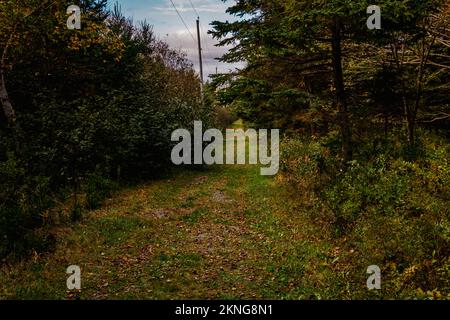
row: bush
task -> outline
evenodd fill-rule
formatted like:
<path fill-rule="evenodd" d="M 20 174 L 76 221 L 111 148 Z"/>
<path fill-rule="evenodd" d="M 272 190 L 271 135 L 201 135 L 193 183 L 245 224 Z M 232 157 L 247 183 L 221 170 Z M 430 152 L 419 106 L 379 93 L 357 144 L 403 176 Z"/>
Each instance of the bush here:
<path fill-rule="evenodd" d="M 311 194 L 307 197 L 298 197 L 296 201 L 301 202 L 303 208 L 307 208 L 305 217 L 322 230 L 330 227 L 329 233 L 333 235 L 337 246 L 344 246 L 349 250 L 356 251 L 352 257 L 347 256 L 348 263 L 344 269 L 336 271 L 345 274 L 344 279 L 351 284 L 362 280 L 347 275 L 353 275 L 373 264 L 379 265 L 383 271 L 383 286 L 388 296 L 403 297 L 443 297 L 450 289 L 448 278 L 450 247 L 450 227 L 449 218 L 450 214 L 449 195 L 450 167 L 448 161 L 448 145 L 433 136 L 422 137 L 420 150 L 413 151 L 415 155 L 419 155 L 413 163 L 408 154 L 402 157 L 403 152 L 394 149 L 396 144 L 394 137 L 384 149 L 395 151 L 369 155 L 365 153 L 363 162 L 356 160 L 351 162 L 346 170 L 339 169 L 339 165 L 332 166 L 336 160 L 320 140 L 307 142 L 296 139 L 289 139 L 283 143 L 283 161 L 281 168 L 285 180 L 296 189 L 295 194 Z"/>
<path fill-rule="evenodd" d="M 234 116 L 230 110 L 226 108 L 221 106 L 217 106 L 214 111 L 214 127 L 221 130 L 224 130 L 230 127 L 234 122 L 238 120 L 236 116 Z"/>
<path fill-rule="evenodd" d="M 284 177 L 292 186 L 300 186 L 308 191 L 317 192 L 330 180 L 328 174 L 333 164 L 333 158 L 331 157 L 330 150 L 319 141 L 310 141 L 288 138 L 282 142 L 281 146 L 280 165 L 280 170 L 284 173 Z"/>
<path fill-rule="evenodd" d="M 5 76 L 8 86 L 8 93 L 17 115 L 17 127 L 11 128 L 0 111 L 0 238 L 0 257 L 20 247 L 35 246 L 27 235 L 32 234 L 39 235 L 38 230 L 45 226 L 47 212 L 54 204 L 54 194 L 61 195 L 65 216 L 71 216 L 74 221 L 80 219 L 85 204 L 90 209 L 97 208 L 116 186 L 112 181 L 128 181 L 154 177 L 170 167 L 171 132 L 175 129 L 191 126 L 194 120 L 210 121 L 210 112 L 202 103 L 200 92 L 200 81 L 191 64 L 183 53 L 172 49 L 154 36 L 151 26 L 144 23 L 137 27 L 120 13 L 118 6 L 112 11 L 108 10 L 104 1 L 92 7 L 92 0 L 83 2 L 91 29 L 73 38 L 61 28 L 56 29 L 47 27 L 61 23 L 56 6 L 40 13 L 35 25 L 26 27 L 31 31 L 22 33 L 32 42 L 20 41 L 6 59 L 13 64 L 7 68 Z M 42 61 L 65 61 L 61 63 L 47 64 Z M 44 43 L 32 39 L 50 39 Z M 68 70 L 75 70 L 68 77 Z"/>
<path fill-rule="evenodd" d="M 19 255 L 27 252 L 28 250 L 33 249 L 37 251 L 42 250 L 47 246 L 48 240 L 48 236 L 35 231 L 45 224 L 46 212 L 54 203 L 50 187 L 50 179 L 46 177 L 36 176 L 28 176 L 25 169 L 10 155 L 6 162 L 0 162 L 0 258 L 13 251 Z"/>
<path fill-rule="evenodd" d="M 113 191 L 118 189 L 118 185 L 116 183 L 100 174 L 92 174 L 88 176 L 85 187 L 86 201 L 87 208 L 92 209 L 96 209 L 102 205 L 103 201 L 107 198 L 111 197 Z"/>

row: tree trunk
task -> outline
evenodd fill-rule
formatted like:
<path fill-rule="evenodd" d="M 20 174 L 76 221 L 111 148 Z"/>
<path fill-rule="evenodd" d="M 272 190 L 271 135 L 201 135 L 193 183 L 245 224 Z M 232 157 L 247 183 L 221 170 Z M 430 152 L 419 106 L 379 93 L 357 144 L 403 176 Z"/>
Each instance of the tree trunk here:
<path fill-rule="evenodd" d="M 15 112 L 7 91 L 4 72 L 5 72 L 7 54 L 13 38 L 14 32 L 12 32 L 3 50 L 2 54 L 0 58 L 0 102 L 3 108 L 4 114 L 8 122 L 8 126 L 11 128 L 15 128 L 16 124 L 16 117 Z"/>
<path fill-rule="evenodd" d="M 342 147 L 342 155 L 345 162 L 352 161 L 351 138 L 351 134 L 347 103 L 345 91 L 343 72 L 342 61 L 341 34 L 342 25 L 339 18 L 335 18 L 332 27 L 332 62 L 334 74 L 334 82 L 336 89 L 336 100 L 338 111 L 338 119 L 341 131 Z"/>
<path fill-rule="evenodd" d="M 407 114 L 406 118 L 407 122 L 407 135 L 409 146 L 412 147 L 415 145 L 415 127 L 416 121 L 415 116 L 413 116 L 411 111 L 410 110 Z"/>
<path fill-rule="evenodd" d="M 16 118 L 14 109 L 8 95 L 4 78 L 4 73 L 2 68 L 0 68 L 0 101 L 2 105 L 4 114 L 8 122 L 8 126 L 11 128 L 14 128 L 16 124 Z"/>
<path fill-rule="evenodd" d="M 385 140 L 387 140 L 389 131 L 389 116 L 386 110 L 385 111 L 383 118 L 384 116 L 384 132 Z"/>

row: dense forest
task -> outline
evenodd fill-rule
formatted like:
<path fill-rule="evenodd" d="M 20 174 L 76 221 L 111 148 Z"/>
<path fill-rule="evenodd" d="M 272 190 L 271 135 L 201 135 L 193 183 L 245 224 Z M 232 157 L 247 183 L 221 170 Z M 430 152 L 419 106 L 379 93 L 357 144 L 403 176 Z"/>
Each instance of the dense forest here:
<path fill-rule="evenodd" d="M 229 13 L 243 18 L 236 22 L 212 22 L 213 34 L 223 46 L 232 44 L 234 48 L 221 58 L 227 62 L 247 61 L 246 67 L 233 73 L 214 76 L 215 99 L 232 110 L 239 117 L 255 126 L 284 128 L 285 136 L 281 157 L 282 179 L 292 187 L 292 196 L 298 200 L 297 210 L 303 211 L 323 232 L 327 232 L 363 254 L 357 262 L 349 260 L 353 267 L 362 268 L 375 259 L 381 264 L 389 264 L 388 270 L 393 281 L 393 290 L 404 290 L 410 280 L 417 287 L 423 286 L 438 296 L 442 287 L 448 294 L 449 282 L 449 182 L 450 72 L 450 11 L 449 2 L 424 0 L 404 1 L 337 1 L 262 0 L 258 1 L 238 1 L 228 9 Z M 372 5 L 381 6 L 381 29 L 368 28 L 368 9 Z"/>
<path fill-rule="evenodd" d="M 64 255 L 69 242 L 60 232 L 61 228 L 73 228 L 86 244 L 100 237 L 95 231 L 90 239 L 92 213 L 104 209 L 105 200 L 117 199 L 133 208 L 119 192 L 170 176 L 160 193 L 151 187 L 145 191 L 154 206 L 170 196 L 178 183 L 192 192 L 208 179 L 217 179 L 194 196 L 168 198 L 163 211 L 152 207 L 158 219 L 164 219 L 173 211 L 181 215 L 196 207 L 178 222 L 190 226 L 207 218 L 214 201 L 221 203 L 218 207 L 241 211 L 242 219 L 226 221 L 243 229 L 243 220 L 248 214 L 252 225 L 267 239 L 262 250 L 255 242 L 249 242 L 249 257 L 255 249 L 269 253 L 247 264 L 265 271 L 261 279 L 249 279 L 242 297 L 304 299 L 339 298 L 418 298 L 445 299 L 450 297 L 450 169 L 449 162 L 450 94 L 450 4 L 443 0 L 229 0 L 228 12 L 236 21 L 212 21 L 210 33 L 221 45 L 232 47 L 220 60 L 227 63 L 245 63 L 244 67 L 225 74 L 214 74 L 202 92 L 200 78 L 183 52 L 176 51 L 155 36 L 151 23 L 134 21 L 121 14 L 120 5 L 108 6 L 107 0 L 0 0 L 0 257 L 9 270 L 35 262 L 53 252 Z M 205 127 L 226 128 L 241 122 L 245 128 L 276 128 L 282 130 L 280 174 L 273 178 L 255 178 L 253 169 L 183 168 L 180 177 L 170 160 L 171 133 L 178 128 L 192 128 L 193 121 L 203 121 Z M 233 287 L 225 294 L 215 287 L 187 290 L 194 281 L 184 280 L 184 287 L 167 289 L 168 284 L 163 276 L 148 281 L 156 298 L 178 297 L 175 292 L 196 295 L 183 298 L 241 298 L 233 295 L 243 279 L 222 276 L 220 284 Z M 169 257 L 178 240 L 179 224 L 158 245 L 159 258 L 153 261 L 156 275 L 165 271 L 178 275 L 180 255 L 171 266 Z M 383 272 L 383 293 L 368 292 L 365 286 L 366 268 L 378 264 Z M 77 4 L 83 13 L 82 30 L 67 29 L 67 6 Z M 367 21 L 371 4 L 381 7 L 381 28 L 369 29 Z M 28 288 L 0 291 L 0 297 L 41 297 Z M 205 257 L 187 253 L 190 268 L 196 268 Z M 11 271 L 3 271 L 0 281 L 12 285 Z M 209 200 L 199 200 L 212 188 L 219 188 Z M 97 295 L 86 293 L 86 298 L 109 298 L 109 294 Z M 229 188 L 220 185 L 220 179 L 233 181 Z M 139 247 L 144 239 L 154 242 L 143 235 L 133 246 Z M 122 224 L 113 230 L 125 237 Z M 148 297 L 138 292 L 125 298 Z M 124 226 L 135 227 L 134 222 L 122 220 Z M 150 225 L 155 231 L 171 224 L 163 225 Z M 239 250 L 239 242 L 232 242 L 232 250 Z M 197 243 L 210 236 L 200 234 Z M 95 228 L 109 230 L 101 223 Z M 201 268 L 216 268 L 202 263 Z"/>
<path fill-rule="evenodd" d="M 72 201 L 71 218 L 75 220 L 80 216 L 82 208 L 77 194 L 85 194 L 87 207 L 95 208 L 115 182 L 123 178 L 128 179 L 150 177 L 169 165 L 170 159 L 170 134 L 174 129 L 185 126 L 197 119 L 207 120 L 208 115 L 201 103 L 199 79 L 182 53 L 171 50 L 167 44 L 156 39 L 149 24 L 143 23 L 138 27 L 122 16 L 118 7 L 112 12 L 106 12 L 106 1 L 79 1 L 85 27 L 79 31 L 66 28 L 68 1 L 2 1 L 0 2 L 1 84 L 1 94 L 3 110 L 1 117 L 0 165 L 1 201 L 0 229 L 5 233 L 0 249 L 2 255 L 13 250 L 19 252 L 34 243 L 33 230 L 45 223 L 45 211 L 57 202 Z"/>

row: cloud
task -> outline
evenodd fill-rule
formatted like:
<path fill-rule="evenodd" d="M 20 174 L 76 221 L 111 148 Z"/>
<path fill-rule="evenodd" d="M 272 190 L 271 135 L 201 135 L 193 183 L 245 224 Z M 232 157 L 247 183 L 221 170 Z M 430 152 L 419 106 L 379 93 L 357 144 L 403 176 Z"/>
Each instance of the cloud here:
<path fill-rule="evenodd" d="M 125 15 L 133 17 L 134 21 L 136 22 L 145 20 L 154 26 L 154 30 L 157 36 L 168 43 L 172 48 L 183 51 L 187 54 L 188 59 L 194 64 L 194 68 L 199 72 L 199 65 L 196 24 L 197 14 L 199 14 L 201 22 L 201 34 L 205 79 L 208 75 L 216 73 L 216 67 L 219 73 L 226 72 L 242 65 L 231 65 L 222 63 L 216 60 L 229 50 L 229 48 L 216 48 L 217 40 L 213 39 L 207 32 L 210 27 L 210 22 L 215 20 L 224 21 L 234 19 L 225 12 L 231 1 L 225 3 L 220 0 L 191 0 L 196 10 L 194 10 L 188 0 L 172 0 L 189 28 L 186 29 L 169 0 L 118 0 Z"/>
<path fill-rule="evenodd" d="M 241 65 L 231 65 L 220 62 L 216 59 L 223 56 L 228 51 L 229 47 L 218 47 L 214 45 L 217 44 L 217 40 L 215 40 L 209 35 L 205 35 L 202 39 L 202 53 L 205 78 L 216 72 L 216 68 L 219 73 L 226 72 L 237 67 L 241 67 Z M 199 63 L 198 46 L 196 42 L 194 43 L 189 33 L 185 30 L 181 30 L 171 34 L 162 38 L 165 41 L 173 48 L 185 52 L 189 60 L 193 62 L 195 70 L 199 70 Z"/>

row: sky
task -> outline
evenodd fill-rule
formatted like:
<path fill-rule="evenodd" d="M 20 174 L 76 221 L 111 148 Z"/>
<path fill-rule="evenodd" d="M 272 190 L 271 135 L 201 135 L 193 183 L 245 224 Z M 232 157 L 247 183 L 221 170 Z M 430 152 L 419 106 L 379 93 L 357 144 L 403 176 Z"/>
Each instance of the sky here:
<path fill-rule="evenodd" d="M 135 23 L 145 20 L 149 23 L 154 26 L 155 33 L 160 39 L 166 41 L 173 49 L 180 49 L 186 53 L 189 60 L 194 64 L 194 68 L 199 72 L 198 51 L 196 25 L 197 13 L 200 17 L 201 25 L 201 36 L 203 52 L 204 75 L 206 80 L 209 74 L 214 74 L 217 68 L 219 73 L 228 71 L 240 66 L 221 63 L 214 59 L 223 55 L 227 48 L 220 48 L 213 46 L 218 42 L 206 33 L 211 27 L 210 22 L 215 20 L 224 21 L 233 21 L 234 17 L 225 12 L 228 6 L 232 5 L 233 0 L 229 0 L 225 3 L 220 0 L 190 0 L 197 12 L 193 9 L 189 0 L 172 0 L 188 26 L 189 30 L 185 27 L 183 23 L 177 14 L 170 0 L 110 0 L 110 5 L 118 2 L 121 7 L 123 14 L 128 17 L 132 17 Z"/>

